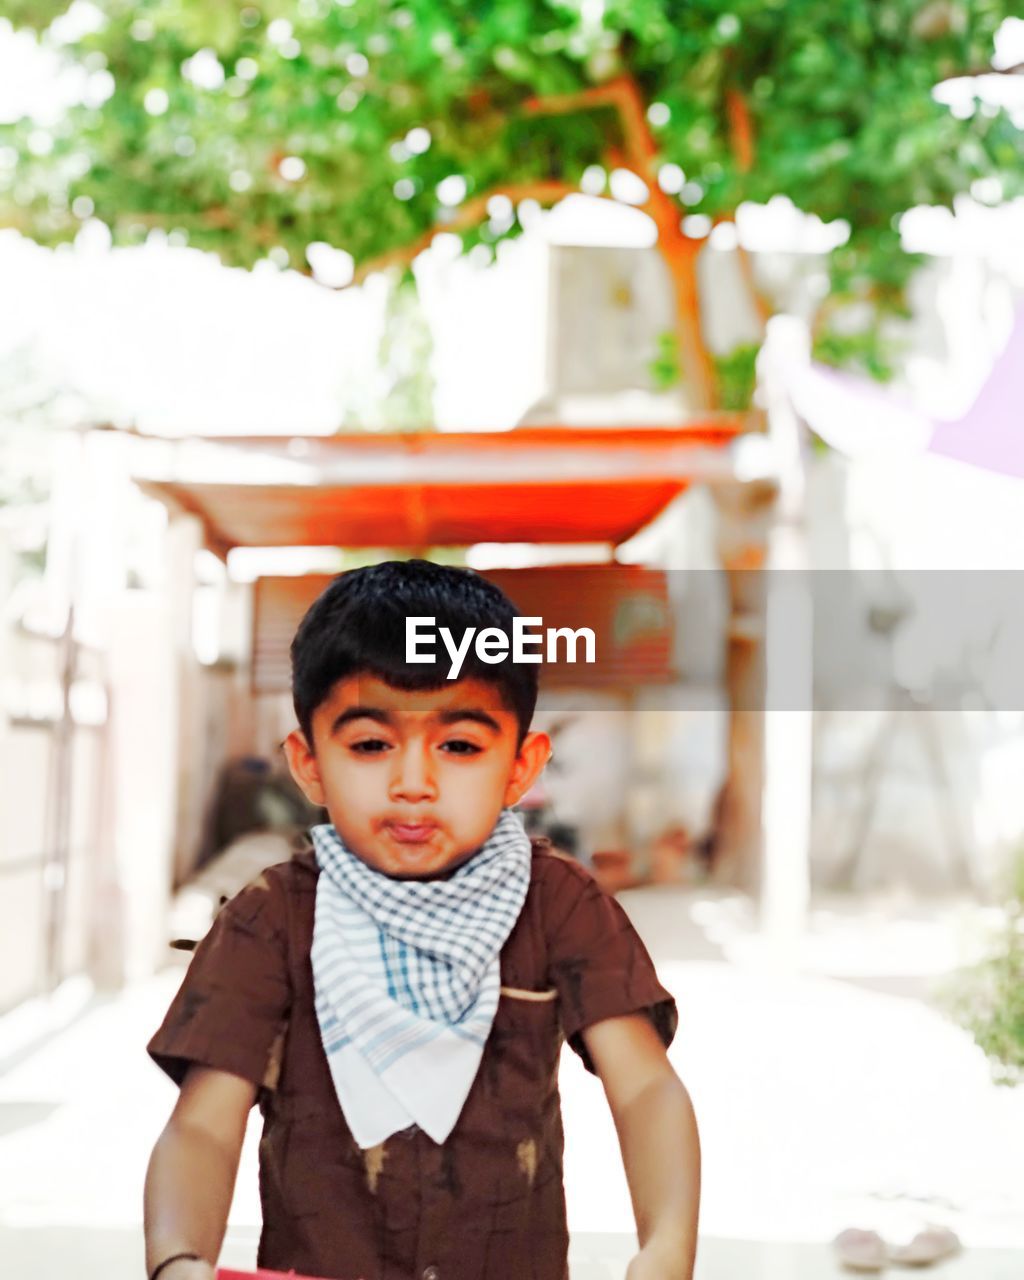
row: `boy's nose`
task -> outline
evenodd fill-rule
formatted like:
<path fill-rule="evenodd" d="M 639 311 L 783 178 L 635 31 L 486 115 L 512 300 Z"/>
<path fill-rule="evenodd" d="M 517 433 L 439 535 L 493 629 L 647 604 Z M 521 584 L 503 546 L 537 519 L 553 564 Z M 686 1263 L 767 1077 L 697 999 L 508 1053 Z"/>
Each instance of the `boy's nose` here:
<path fill-rule="evenodd" d="M 392 799 L 410 801 L 436 799 L 436 786 L 428 752 L 424 750 L 407 749 L 395 753 L 395 769 L 391 780 L 390 793 Z"/>

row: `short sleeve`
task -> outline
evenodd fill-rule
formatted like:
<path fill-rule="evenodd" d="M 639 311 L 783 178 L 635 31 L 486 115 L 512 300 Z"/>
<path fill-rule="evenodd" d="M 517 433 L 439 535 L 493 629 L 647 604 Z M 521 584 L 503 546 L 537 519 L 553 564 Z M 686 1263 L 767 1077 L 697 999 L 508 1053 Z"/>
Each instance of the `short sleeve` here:
<path fill-rule="evenodd" d="M 675 1034 L 678 1018 L 675 1000 L 659 981 L 651 957 L 622 907 L 582 868 L 555 855 L 547 855 L 558 864 L 558 871 L 549 870 L 545 904 L 549 975 L 558 992 L 563 1031 L 570 1046 L 577 1052 L 588 1070 L 595 1071 L 580 1032 L 610 1017 L 641 1013 L 648 1015 L 667 1048 Z"/>
<path fill-rule="evenodd" d="M 146 1048 L 152 1059 L 180 1086 L 189 1065 L 198 1064 L 237 1075 L 260 1087 L 275 1087 L 276 1067 L 290 1006 L 286 921 L 282 890 L 265 873 L 221 908 L 208 934 L 197 946 L 183 982 L 161 1025 Z"/>

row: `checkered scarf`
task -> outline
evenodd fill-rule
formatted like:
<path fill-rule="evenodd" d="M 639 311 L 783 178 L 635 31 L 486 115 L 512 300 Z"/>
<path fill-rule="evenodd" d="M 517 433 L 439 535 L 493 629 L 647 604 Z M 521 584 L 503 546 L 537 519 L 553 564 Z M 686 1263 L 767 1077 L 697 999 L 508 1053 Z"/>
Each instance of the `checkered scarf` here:
<path fill-rule="evenodd" d="M 499 954 L 522 909 L 530 879 L 530 842 L 517 815 L 506 809 L 479 852 L 445 880 L 395 880 L 371 868 L 345 846 L 332 823 L 311 828 L 319 869 L 311 956 L 317 1014 L 324 1048 L 342 1109 L 356 1142 L 364 1149 L 415 1123 L 439 1143 L 453 1128 L 474 1079 L 501 995 Z"/>

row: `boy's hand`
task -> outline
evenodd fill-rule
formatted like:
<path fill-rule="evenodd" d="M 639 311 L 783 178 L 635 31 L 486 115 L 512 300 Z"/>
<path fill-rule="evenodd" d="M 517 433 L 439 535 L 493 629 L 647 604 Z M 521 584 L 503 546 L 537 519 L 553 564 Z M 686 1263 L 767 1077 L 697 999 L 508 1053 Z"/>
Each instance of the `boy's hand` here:
<path fill-rule="evenodd" d="M 215 1259 L 221 1251 L 249 1111 L 256 1097 L 256 1086 L 243 1078 L 193 1063 L 184 1078 L 175 1108 L 154 1149 L 147 1173 L 145 1192 L 146 1259 L 150 1275 L 162 1262 L 182 1252 L 194 1252 Z M 160 1280 L 215 1280 L 215 1267 L 202 1260 L 181 1259 L 168 1264 L 160 1274 Z"/>
<path fill-rule="evenodd" d="M 682 1246 L 672 1247 L 668 1245 L 662 1245 L 655 1239 L 651 1239 L 645 1247 L 633 1258 L 626 1272 L 626 1280 L 691 1280 L 692 1273 L 689 1268 L 686 1252 Z"/>
<path fill-rule="evenodd" d="M 700 1178 L 699 1136 L 689 1095 L 671 1067 L 657 1031 L 645 1015 L 608 1018 L 585 1029 L 582 1035 L 604 1086 L 618 1134 L 642 1248 L 629 1267 L 627 1280 L 691 1280 L 696 1247 Z"/>
<path fill-rule="evenodd" d="M 182 1259 L 168 1265 L 160 1274 L 159 1280 L 216 1280 L 216 1271 L 210 1264 L 201 1260 Z"/>

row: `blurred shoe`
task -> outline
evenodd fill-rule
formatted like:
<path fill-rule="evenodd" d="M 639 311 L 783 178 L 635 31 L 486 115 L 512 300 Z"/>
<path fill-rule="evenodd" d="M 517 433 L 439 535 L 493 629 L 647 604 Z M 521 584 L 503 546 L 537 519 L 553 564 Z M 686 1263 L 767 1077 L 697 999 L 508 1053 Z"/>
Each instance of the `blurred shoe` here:
<path fill-rule="evenodd" d="M 888 1258 L 891 1263 L 906 1267 L 926 1267 L 952 1256 L 959 1252 L 962 1246 L 956 1234 L 945 1226 L 929 1225 L 917 1234 L 908 1244 L 900 1246 L 888 1246 Z"/>
<path fill-rule="evenodd" d="M 889 1259 L 888 1250 L 882 1237 L 873 1231 L 851 1228 L 840 1233 L 833 1242 L 840 1264 L 847 1270 L 862 1273 L 878 1273 L 884 1270 Z"/>

